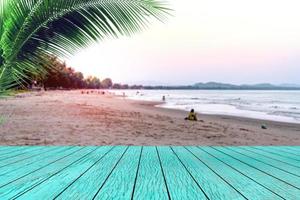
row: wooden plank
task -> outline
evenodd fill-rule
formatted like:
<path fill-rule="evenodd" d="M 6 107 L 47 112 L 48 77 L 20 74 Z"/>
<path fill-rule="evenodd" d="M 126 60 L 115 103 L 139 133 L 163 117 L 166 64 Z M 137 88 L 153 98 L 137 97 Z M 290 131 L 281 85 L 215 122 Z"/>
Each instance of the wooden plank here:
<path fill-rule="evenodd" d="M 269 176 L 271 176 L 289 185 L 286 187 L 291 189 L 289 190 L 291 191 L 295 191 L 292 193 L 296 194 L 299 194 L 299 198 L 300 196 L 300 177 L 286 172 L 277 168 L 276 167 L 269 164 L 264 163 L 252 158 L 239 153 L 231 149 L 225 148 L 219 147 L 221 148 L 214 148 L 217 150 L 235 159 L 240 161 L 264 173 Z M 232 148 L 235 149 L 237 148 Z"/>
<path fill-rule="evenodd" d="M 64 168 L 75 162 L 79 159 L 81 159 L 85 156 L 86 156 L 94 150 L 97 148 L 93 147 L 82 147 L 84 148 L 80 148 L 76 151 L 70 153 L 61 158 L 54 161 L 50 160 L 52 161 L 50 162 L 46 160 L 50 158 L 46 158 L 45 160 L 47 164 L 40 168 L 29 173 L 22 173 L 22 171 L 20 171 L 18 176 L 19 178 L 7 184 L 2 185 L 0 188 L 0 198 L 6 199 L 15 197 L 31 188 L 32 187 L 36 184 L 38 184 L 49 177 L 50 176 L 58 172 Z M 0 177 L 4 179 L 8 178 L 11 179 L 11 175 L 7 175 Z M 24 175 L 20 177 L 21 174 L 26 174 Z"/>
<path fill-rule="evenodd" d="M 300 196 L 299 190 L 265 173 L 236 159 L 221 152 L 213 148 L 209 147 L 202 147 L 203 150 L 219 159 L 221 161 L 231 166 L 236 170 L 242 173 L 246 176 L 257 182 L 270 191 L 271 191 L 278 195 L 279 197 L 287 199 L 295 199 Z"/>
<path fill-rule="evenodd" d="M 32 166 L 33 165 L 26 167 L 27 166 L 22 167 L 22 166 L 14 170 L 13 171 L 9 169 L 9 167 L 3 169 L 3 173 L 1 173 L 0 178 L 0 188 L 8 184 L 12 183 L 19 178 L 22 177 L 26 176 L 35 171 L 42 169 L 50 164 L 55 162 L 61 159 L 66 156 L 70 155 L 81 149 L 83 147 L 75 147 L 72 149 L 68 149 L 62 152 L 58 153 L 49 154 L 45 156 L 43 160 L 39 162 L 37 162 Z"/>
<path fill-rule="evenodd" d="M 278 152 L 281 152 L 293 155 L 294 156 L 298 156 L 299 158 L 300 154 L 300 149 L 298 150 L 294 149 L 294 150 L 289 149 L 284 146 L 268 146 L 267 148 L 275 150 Z"/>
<path fill-rule="evenodd" d="M 286 148 L 294 151 L 298 151 L 299 153 L 300 149 L 300 146 L 283 146 Z"/>
<path fill-rule="evenodd" d="M 253 159 L 255 159 L 266 164 L 272 165 L 272 166 L 282 170 L 286 172 L 294 175 L 300 177 L 300 167 L 298 168 L 290 165 L 273 159 L 259 154 L 253 152 L 240 147 L 239 148 L 235 147 L 226 147 L 228 148 L 235 151 L 240 153 Z"/>
<path fill-rule="evenodd" d="M 43 162 L 45 158 L 45 156 L 49 157 L 59 154 L 63 152 L 66 153 L 66 151 L 75 147 L 63 147 L 49 148 L 51 149 L 49 152 L 48 147 L 43 149 L 45 150 L 43 151 L 39 154 L 32 157 L 26 158 L 28 159 L 21 160 L 18 162 L 8 164 L 0 167 L 0 177 L 7 174 L 12 173 L 16 174 L 18 170 L 23 170 L 24 173 L 24 168 L 31 170 L 36 168 L 38 163 L 36 162 Z"/>
<path fill-rule="evenodd" d="M 2 156 L 0 156 L 0 164 L 6 160 L 7 159 L 18 158 L 28 154 L 29 153 L 40 150 L 41 149 L 43 148 L 39 146 L 30 146 L 32 147 L 28 147 L 23 149 L 19 151 L 11 152 L 13 153 L 6 154 Z"/>
<path fill-rule="evenodd" d="M 0 159 L 2 159 L 8 156 L 8 154 L 14 155 L 19 153 L 15 153 L 17 152 L 21 153 L 25 151 L 23 150 L 27 150 L 27 151 L 31 149 L 37 148 L 40 146 L 22 146 L 18 147 L 4 147 L 4 149 L 0 148 L 1 152 L 0 157 Z"/>
<path fill-rule="evenodd" d="M 134 192 L 133 199 L 139 199 L 160 200 L 169 199 L 168 194 L 168 192 L 164 180 L 157 153 L 155 147 L 144 147 L 142 153 L 141 162 L 138 174 Z"/>
<path fill-rule="evenodd" d="M 1 154 L 2 159 L 1 157 L 0 160 L 0 165 L 1 165 L 5 162 L 7 161 L 5 160 L 11 159 L 13 158 L 18 159 L 19 156 L 23 156 L 28 154 L 28 152 L 34 152 L 36 151 L 28 150 L 28 148 L 24 148 L 22 149 L 18 149 L 12 150 L 8 152 Z M 24 152 L 25 150 L 25 154 Z"/>
<path fill-rule="evenodd" d="M 0 174 L 3 174 L 3 167 L 14 164 L 15 163 L 19 163 L 26 160 L 30 159 L 30 160 L 36 156 L 40 155 L 59 148 L 60 147 L 48 147 L 46 148 L 42 148 L 37 151 L 38 150 L 27 152 L 29 153 L 24 154 L 20 156 L 9 158 L 11 159 L 6 159 L 0 162 Z"/>
<path fill-rule="evenodd" d="M 83 199 L 92 199 L 95 195 L 100 187 L 105 181 L 109 175 L 118 163 L 126 151 L 128 147 L 121 146 L 117 146 L 104 157 L 101 161 L 97 163 L 90 169 L 75 181 L 72 183 L 63 191 L 54 198 L 64 200 L 72 197 L 73 200 L 78 199 L 78 200 Z"/>
<path fill-rule="evenodd" d="M 94 199 L 98 199 L 103 200 L 103 199 L 110 200 L 108 199 L 115 200 L 122 200 L 131 199 L 132 191 L 133 193 L 135 179 L 138 168 L 138 164 L 139 164 L 142 147 L 129 147 L 129 148 L 121 159 L 120 161 L 104 183 L 103 185 L 97 185 L 100 186 L 98 191 L 94 198 Z"/>
<path fill-rule="evenodd" d="M 6 151 L 9 150 L 7 151 L 14 149 L 21 148 L 21 146 L 15 146 L 17 147 L 11 146 L 1 146 L 0 144 L 0 154 L 2 151 Z"/>
<path fill-rule="evenodd" d="M 300 166 L 298 162 L 290 158 L 288 158 L 278 155 L 270 153 L 271 152 L 264 151 L 260 149 L 255 148 L 251 146 L 247 147 L 240 147 L 242 148 L 253 152 L 270 158 L 276 160 L 290 165 L 295 167 L 299 168 L 299 166 Z"/>
<path fill-rule="evenodd" d="M 276 199 L 282 199 L 282 198 L 278 196 L 271 191 L 267 189 L 253 180 L 246 176 L 242 173 L 236 170 L 230 165 L 228 165 L 221 161 L 215 157 L 209 154 L 205 151 L 196 147 L 188 147 L 187 149 L 193 153 L 196 157 L 207 165 L 215 171 L 215 172 L 229 183 L 245 197 L 248 199 L 254 200 L 269 199 L 275 200 Z"/>
<path fill-rule="evenodd" d="M 52 199 L 58 195 L 62 191 L 71 183 L 75 180 L 87 170 L 91 168 L 94 164 L 100 161 L 113 147 L 106 146 L 104 147 L 99 147 L 95 150 L 82 159 L 78 160 L 67 167 L 61 170 L 57 173 L 50 176 L 46 179 L 30 188 L 27 192 L 17 197 L 20 199 L 25 199 L 23 200 L 30 199 Z"/>
<path fill-rule="evenodd" d="M 20 150 L 27 148 L 23 146 L 15 146 L 17 147 L 12 146 L 6 147 L 0 146 L 0 157 L 3 157 L 1 156 L 5 155 L 18 151 L 22 151 Z"/>
<path fill-rule="evenodd" d="M 247 199 L 231 185 L 223 179 L 212 169 L 207 165 L 197 158 L 186 149 L 183 147 L 172 147 L 174 152 L 186 167 L 187 169 L 196 180 L 198 184 L 202 186 L 209 199 L 227 200 L 230 199 Z"/>
<path fill-rule="evenodd" d="M 296 145 L 298 146 L 284 146 L 291 149 L 298 149 L 299 150 L 300 149 L 300 145 Z"/>
<path fill-rule="evenodd" d="M 0 147 L 0 156 L 4 160 L 0 161 L 0 199 L 22 198 L 21 199 L 128 199 L 240 199 L 297 199 L 300 195 L 300 160 L 298 154 L 300 147 L 172 147 L 127 147 L 123 146 L 109 147 L 40 147 Z"/>
<path fill-rule="evenodd" d="M 262 147 L 258 146 L 260 147 L 254 147 L 252 148 L 260 149 L 260 150 L 268 152 L 272 154 L 278 155 L 278 156 L 291 159 L 298 163 L 300 167 L 300 160 L 299 156 L 290 154 L 288 153 L 283 152 L 275 150 L 271 147 Z"/>
<path fill-rule="evenodd" d="M 189 173 L 178 159 L 171 149 L 170 147 L 157 147 L 158 151 L 159 158 L 162 166 L 167 185 L 171 199 L 175 200 L 178 199 L 207 199 L 207 197 L 204 193 L 202 189 Z"/>

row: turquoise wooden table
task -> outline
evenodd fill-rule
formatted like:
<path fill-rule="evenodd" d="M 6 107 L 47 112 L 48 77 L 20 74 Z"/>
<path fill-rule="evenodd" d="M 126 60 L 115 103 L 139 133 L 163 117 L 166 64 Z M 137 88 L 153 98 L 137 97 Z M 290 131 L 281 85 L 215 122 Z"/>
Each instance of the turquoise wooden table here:
<path fill-rule="evenodd" d="M 40 200 L 49 199 L 125 199 L 139 199 L 143 200 L 154 199 L 176 199 L 180 200 L 207 199 L 264 199 L 268 200 L 285 199 L 300 199 L 300 147 L 188 147 L 129 147 L 125 146 L 83 147 L 72 146 L 60 147 L 43 147 L 39 146 L 25 147 L 13 147 L 1 146 L 0 151 L 0 199 L 36 199 Z"/>

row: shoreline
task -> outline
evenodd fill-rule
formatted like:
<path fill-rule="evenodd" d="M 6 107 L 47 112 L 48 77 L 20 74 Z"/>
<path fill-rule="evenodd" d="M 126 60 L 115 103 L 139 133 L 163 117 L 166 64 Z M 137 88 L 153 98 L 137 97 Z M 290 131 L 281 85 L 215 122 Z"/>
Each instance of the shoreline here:
<path fill-rule="evenodd" d="M 278 123 L 278 125 L 299 125 L 300 127 L 300 122 L 289 122 L 273 120 L 256 118 L 254 117 L 249 117 L 234 115 L 214 114 L 210 114 L 198 112 L 201 116 L 212 117 L 220 117 L 223 119 L 224 119 L 228 118 L 237 120 L 240 119 L 251 121 L 251 120 L 256 121 L 260 121 L 263 123 L 261 124 L 270 123 L 274 123 L 272 124 Z M 164 110 L 175 110 L 183 113 L 186 114 L 189 112 L 180 109 L 163 107 L 159 107 L 160 104 L 164 104 L 162 103 L 158 103 L 158 104 L 153 101 L 154 105 L 152 106 L 163 109 Z M 135 101 L 139 101 L 144 102 L 141 100 L 133 100 Z"/>
<path fill-rule="evenodd" d="M 188 114 L 184 111 L 154 106 L 162 102 L 156 102 L 133 100 L 112 95 L 100 95 L 96 92 L 92 94 L 81 94 L 81 90 L 73 90 L 71 91 L 53 91 L 30 93 L 26 93 L 4 99 L 0 99 L 0 112 L 9 116 L 4 120 L 4 124 L 0 125 L 0 145 L 144 145 L 148 146 L 157 145 L 195 145 L 222 146 L 231 145 L 235 146 L 262 145 L 300 145 L 300 124 L 272 121 L 232 116 L 222 115 L 218 115 L 198 114 L 199 122 L 184 121 L 184 117 Z M 262 124 L 266 124 L 267 130 L 260 129 Z"/>
<path fill-rule="evenodd" d="M 275 122 L 282 124 L 299 125 L 300 125 L 300 121 L 294 120 L 289 120 L 283 121 L 285 120 L 279 120 L 267 119 L 256 117 L 248 117 L 240 115 L 222 114 L 212 114 L 197 112 L 201 114 L 201 115 L 208 116 L 219 116 L 224 118 L 228 117 L 231 118 L 235 118 L 237 119 L 242 118 L 246 120 L 250 120 L 259 121 L 267 123 L 277 123 Z M 185 111 L 180 109 L 175 108 L 159 107 L 163 109 L 168 109 L 182 111 L 186 113 L 189 111 Z M 285 117 L 283 116 L 277 116 L 280 117 Z M 266 115 L 268 115 L 267 113 Z"/>
<path fill-rule="evenodd" d="M 300 123 L 294 122 L 289 122 L 279 121 L 273 120 L 263 119 L 248 117 L 232 115 L 213 114 L 212 114 L 200 113 L 200 116 L 202 116 L 214 118 L 218 118 L 227 119 L 236 120 L 238 121 L 239 119 L 243 121 L 244 120 L 256 122 L 260 121 L 263 124 L 269 124 L 269 123 L 273 124 L 277 124 L 278 126 L 283 125 L 296 126 L 300 126 Z M 175 109 L 169 108 L 160 107 L 158 108 L 170 110 L 175 110 L 181 112 L 185 114 L 187 114 L 187 111 L 184 111 L 179 109 Z M 199 113 L 198 114 L 199 116 Z"/>
<path fill-rule="evenodd" d="M 237 120 L 242 119 L 242 121 L 246 120 L 247 121 L 257 122 L 259 121 L 263 124 L 269 124 L 267 123 L 275 124 L 279 126 L 289 125 L 290 126 L 299 126 L 300 129 L 300 121 L 299 123 L 295 122 L 289 122 L 273 120 L 256 118 L 252 117 L 248 117 L 233 115 L 213 114 L 209 114 L 198 112 L 196 112 L 198 116 L 203 116 L 207 117 L 216 118 L 228 119 Z M 164 102 L 158 101 L 142 100 L 138 100 L 127 98 L 125 99 L 129 101 L 131 101 L 134 105 L 135 103 L 138 105 L 147 106 L 152 107 L 156 109 L 160 109 L 162 112 L 167 111 L 167 110 L 172 112 L 172 111 L 180 113 L 185 116 L 186 115 L 188 114 L 188 111 L 185 111 L 181 109 L 174 108 L 170 108 L 159 106 L 164 104 Z M 122 98 L 122 96 L 120 95 L 114 95 L 117 97 Z"/>
<path fill-rule="evenodd" d="M 233 117 L 255 119 L 265 121 L 270 121 L 294 124 L 300 124 L 300 118 L 296 115 L 298 114 L 296 105 L 291 105 L 286 102 L 282 105 L 278 105 L 270 103 L 268 108 L 266 102 L 259 103 L 259 106 L 255 108 L 254 103 L 258 104 L 253 96 L 245 94 L 225 94 L 224 102 L 219 100 L 210 93 L 206 94 L 207 93 L 196 94 L 184 93 L 185 97 L 181 98 L 179 93 L 177 93 L 174 91 L 167 93 L 163 93 L 159 91 L 151 93 L 150 91 L 149 93 L 145 92 L 140 92 L 144 95 L 139 96 L 135 95 L 130 91 L 129 94 L 128 99 L 150 101 L 159 99 L 158 95 L 167 95 L 170 99 L 166 98 L 167 100 L 160 104 L 156 106 L 169 109 L 182 110 L 188 112 L 192 108 L 200 113 L 204 115 L 216 115 Z M 232 99 L 237 101 L 233 101 L 233 103 L 225 103 L 232 98 L 234 98 L 229 95 L 235 95 L 240 98 Z M 263 98 L 270 98 L 270 95 L 267 95 Z M 212 96 L 212 100 L 208 100 L 210 96 Z M 222 93 L 224 90 L 217 90 Z M 284 95 L 282 98 L 286 98 Z M 244 104 L 249 106 L 243 106 Z M 196 95 L 196 97 L 192 96 Z"/>
<path fill-rule="evenodd" d="M 300 134 L 300 123 L 286 122 L 277 121 L 273 120 L 261 119 L 248 117 L 229 115 L 209 114 L 197 113 L 198 119 L 199 117 L 201 121 L 201 117 L 208 119 L 215 120 L 217 120 L 216 121 L 221 119 L 230 122 L 236 122 L 253 123 L 257 123 L 258 125 L 269 124 L 273 126 L 282 127 L 296 127 L 297 131 L 299 131 L 299 136 Z M 135 100 L 132 100 L 134 105 L 135 104 L 152 107 L 156 108 L 162 112 L 168 111 L 168 112 L 172 113 L 176 113 L 180 116 L 185 116 L 189 113 L 188 112 L 180 109 L 160 107 L 157 106 L 164 103 L 160 102 L 150 101 Z"/>

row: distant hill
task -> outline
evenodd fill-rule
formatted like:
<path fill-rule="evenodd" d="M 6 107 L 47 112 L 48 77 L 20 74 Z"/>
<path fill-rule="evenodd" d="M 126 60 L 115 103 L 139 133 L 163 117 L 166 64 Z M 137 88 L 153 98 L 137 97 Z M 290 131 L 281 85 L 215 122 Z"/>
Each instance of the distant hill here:
<path fill-rule="evenodd" d="M 238 86 L 232 84 L 228 84 L 215 82 L 208 82 L 206 83 L 197 83 L 193 85 L 194 87 L 199 88 L 210 88 L 223 89 L 227 89 L 238 88 Z"/>
<path fill-rule="evenodd" d="M 285 84 L 281 84 L 278 86 L 285 87 L 293 87 L 300 88 L 300 84 L 295 84 L 283 83 Z"/>
<path fill-rule="evenodd" d="M 277 85 L 273 85 L 269 83 L 263 83 L 250 85 L 250 84 L 237 85 L 231 84 L 222 83 L 214 82 L 210 82 L 206 83 L 197 83 L 192 86 L 198 89 L 258 89 L 262 90 L 264 89 L 268 90 L 273 89 L 300 89 L 300 86 L 289 84 Z"/>
<path fill-rule="evenodd" d="M 142 88 L 147 89 L 197 89 L 202 90 L 200 89 L 207 90 L 257 90 L 300 90 L 300 85 L 290 84 L 273 85 L 269 83 L 252 84 L 254 85 L 248 84 L 239 85 L 224 83 L 215 82 L 211 82 L 203 83 L 200 82 L 193 85 L 173 86 L 145 86 Z"/>

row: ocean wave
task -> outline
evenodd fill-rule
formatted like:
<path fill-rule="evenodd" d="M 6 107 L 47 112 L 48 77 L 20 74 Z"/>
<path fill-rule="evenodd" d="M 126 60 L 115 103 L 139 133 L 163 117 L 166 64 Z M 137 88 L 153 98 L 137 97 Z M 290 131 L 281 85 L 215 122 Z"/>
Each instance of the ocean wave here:
<path fill-rule="evenodd" d="M 293 121 L 300 118 L 300 91 L 285 91 L 287 92 L 271 91 L 266 92 L 260 91 L 221 91 L 179 91 L 153 91 L 143 91 L 144 96 L 136 96 L 134 92 L 130 98 L 142 100 L 162 101 L 162 96 L 166 96 L 165 104 L 161 107 L 167 107 L 176 109 L 187 110 L 191 108 L 196 108 L 198 112 L 216 114 L 222 114 L 240 116 L 250 116 L 256 118 L 269 119 L 273 118 L 277 120 L 289 121 L 289 117 Z"/>

